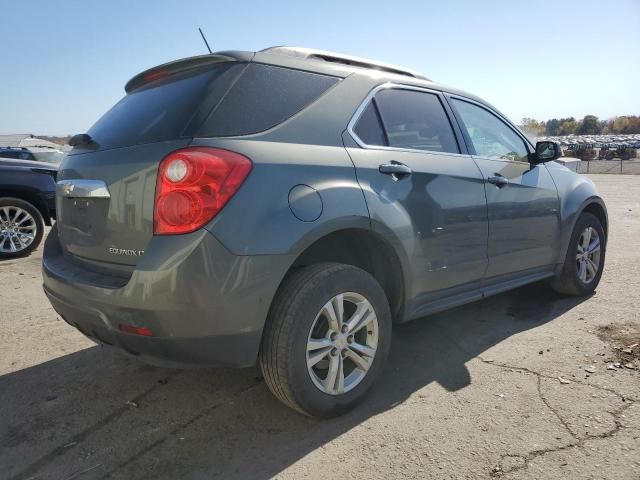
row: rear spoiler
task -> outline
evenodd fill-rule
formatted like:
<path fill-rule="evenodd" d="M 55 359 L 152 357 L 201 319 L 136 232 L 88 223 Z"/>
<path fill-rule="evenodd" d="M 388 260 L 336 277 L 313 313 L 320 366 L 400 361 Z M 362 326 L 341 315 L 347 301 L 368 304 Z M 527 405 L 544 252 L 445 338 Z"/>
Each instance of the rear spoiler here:
<path fill-rule="evenodd" d="M 218 63 L 242 60 L 250 61 L 252 55 L 247 55 L 247 52 L 238 52 L 230 51 L 191 57 L 163 64 L 144 71 L 131 78 L 125 85 L 125 90 L 127 94 L 139 88 L 148 83 L 171 75 L 177 73 L 199 68 Z"/>

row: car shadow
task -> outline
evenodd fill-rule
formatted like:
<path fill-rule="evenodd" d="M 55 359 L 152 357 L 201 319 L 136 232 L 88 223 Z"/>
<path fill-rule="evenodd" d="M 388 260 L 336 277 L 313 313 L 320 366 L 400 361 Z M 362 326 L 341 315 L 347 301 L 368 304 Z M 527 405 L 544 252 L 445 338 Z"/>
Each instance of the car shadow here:
<path fill-rule="evenodd" d="M 340 418 L 323 421 L 305 417 L 281 405 L 269 393 L 257 369 L 169 370 L 147 366 L 110 350 L 93 347 L 0 377 L 0 403 L 3 413 L 0 422 L 0 477 L 16 479 L 39 478 L 65 478 L 84 471 L 82 478 L 269 478 L 367 420 L 405 403 L 417 391 L 435 381 L 450 392 L 466 388 L 473 380 L 465 364 L 509 337 L 552 321 L 585 299 L 560 297 L 541 282 L 407 324 L 395 327 L 389 363 L 371 395 L 354 411 Z"/>

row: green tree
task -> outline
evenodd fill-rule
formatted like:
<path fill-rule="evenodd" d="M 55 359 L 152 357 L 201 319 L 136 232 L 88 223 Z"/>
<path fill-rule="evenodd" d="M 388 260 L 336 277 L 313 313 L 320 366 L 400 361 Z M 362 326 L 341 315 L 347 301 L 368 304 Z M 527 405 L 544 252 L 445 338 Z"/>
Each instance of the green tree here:
<path fill-rule="evenodd" d="M 616 134 L 620 134 L 624 131 L 628 129 L 629 123 L 630 123 L 628 118 L 626 117 L 618 117 L 613 120 L 611 128 L 612 132 Z"/>
<path fill-rule="evenodd" d="M 629 134 L 640 133 L 640 117 L 636 116 L 621 116 L 613 119 L 610 124 L 610 132 L 617 134 Z"/>
<path fill-rule="evenodd" d="M 596 135 L 602 133 L 602 128 L 597 116 L 591 115 L 586 115 L 583 119 L 578 126 L 575 133 L 581 135 Z"/>
<path fill-rule="evenodd" d="M 529 136 L 534 138 L 542 135 L 545 131 L 545 126 L 544 122 L 541 122 L 531 118 L 526 117 L 522 119 L 519 126 L 524 133 Z"/>
<path fill-rule="evenodd" d="M 558 119 L 554 118 L 550 120 L 549 119 L 546 123 L 545 130 L 546 135 L 551 136 L 558 136 L 560 131 L 560 122 Z"/>
<path fill-rule="evenodd" d="M 560 124 L 559 135 L 563 136 L 573 134 L 575 133 L 578 126 L 578 122 L 572 117 L 566 118 L 560 119 Z"/>

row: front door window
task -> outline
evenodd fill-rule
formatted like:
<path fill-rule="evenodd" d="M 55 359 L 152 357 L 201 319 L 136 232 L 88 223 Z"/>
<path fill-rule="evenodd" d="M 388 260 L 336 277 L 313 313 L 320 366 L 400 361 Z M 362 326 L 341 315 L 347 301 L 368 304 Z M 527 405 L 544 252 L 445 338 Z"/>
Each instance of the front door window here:
<path fill-rule="evenodd" d="M 496 159 L 528 162 L 528 151 L 522 138 L 497 117 L 483 108 L 471 103 L 456 99 L 452 99 L 455 105 L 464 125 L 463 125 L 471 141 L 477 156 Z"/>

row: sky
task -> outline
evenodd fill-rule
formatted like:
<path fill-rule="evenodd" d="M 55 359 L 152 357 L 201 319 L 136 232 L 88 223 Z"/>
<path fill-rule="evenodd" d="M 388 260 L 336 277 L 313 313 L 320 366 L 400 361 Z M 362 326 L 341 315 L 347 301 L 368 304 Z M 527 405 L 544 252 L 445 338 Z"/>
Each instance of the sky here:
<path fill-rule="evenodd" d="M 401 65 L 418 71 L 436 81 L 463 89 L 486 99 L 517 123 L 525 116 L 539 119 L 594 114 L 601 118 L 640 113 L 640 0 L 531 0 L 363 1 L 349 0 L 285 1 L 141 0 L 0 0 L 0 134 L 21 133 L 60 135 L 84 132 L 123 95 L 126 81 L 144 69 L 175 59 L 207 53 L 197 30 L 201 26 L 214 50 L 257 50 L 276 45 L 294 45 L 341 52 Z"/>

